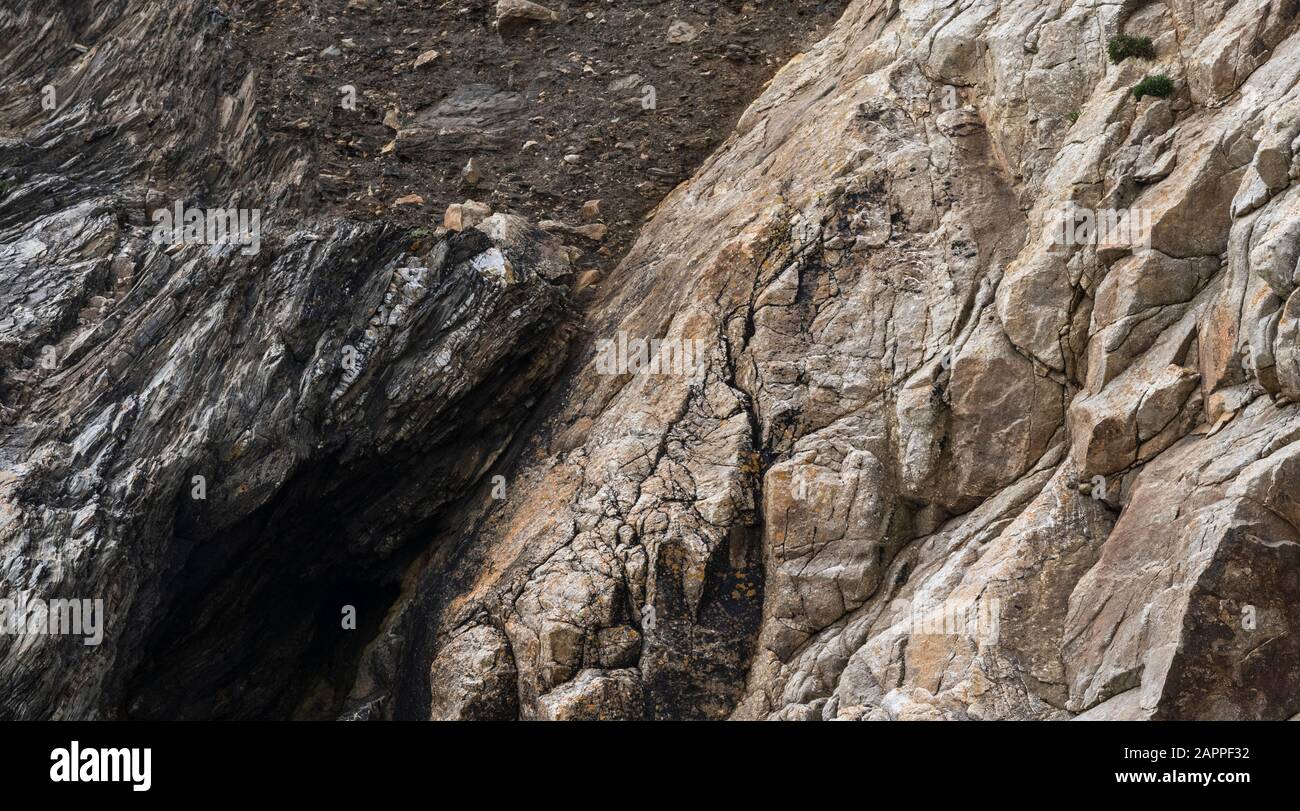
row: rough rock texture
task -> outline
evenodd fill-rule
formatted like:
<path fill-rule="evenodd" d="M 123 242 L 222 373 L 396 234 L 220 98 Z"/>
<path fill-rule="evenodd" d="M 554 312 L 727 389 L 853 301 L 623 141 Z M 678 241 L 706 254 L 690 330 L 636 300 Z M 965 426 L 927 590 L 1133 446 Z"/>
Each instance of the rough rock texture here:
<path fill-rule="evenodd" d="M 337 714 L 349 718 L 853 719 L 1288 718 L 1300 712 L 1300 218 L 1300 0 L 1125 2 L 856 0 L 826 39 L 782 68 L 694 177 L 664 198 L 593 302 L 566 320 L 567 252 L 527 222 L 500 214 L 452 239 L 417 248 L 381 224 L 275 222 L 259 256 L 190 247 L 172 254 L 139 235 L 151 188 L 290 202 L 303 172 L 292 149 L 262 142 L 238 85 L 222 89 L 219 52 L 173 65 L 158 51 L 154 90 L 187 71 L 221 115 L 205 127 L 125 106 L 63 110 L 47 121 L 12 87 L 0 99 L 21 134 L 0 144 L 0 166 L 26 168 L 0 204 L 0 290 L 11 313 L 0 325 L 4 427 L 0 431 L 0 568 L 7 591 L 109 593 L 111 622 L 104 646 L 84 649 L 48 638 L 0 639 L 0 709 L 13 716 L 233 717 Z M 1149 212 L 1150 244 L 1053 242 L 1051 212 L 1067 207 Z M 608 367 L 602 341 L 698 340 L 704 363 L 690 374 Z M 1106 40 L 1117 32 L 1152 37 L 1157 59 L 1107 64 Z M 951 606 L 977 610 L 982 623 L 941 632 L 917 618 Z M 0 52 L 2 65 L 50 81 L 32 67 L 39 41 Z M 1174 78 L 1174 95 L 1135 100 L 1130 88 L 1154 72 Z M 48 75 L 114 70 L 110 63 L 72 51 Z M 339 638 L 338 604 L 367 605 L 368 626 Z M 86 159 L 106 126 L 116 148 L 113 158 Z M 77 28 L 119 25 L 109 2 Z M 188 498 L 190 476 L 208 473 L 207 501 Z M 363 349 L 361 372 L 340 365 L 344 345 Z M 56 346 L 57 369 L 40 366 L 41 346 Z M 139 163 L 174 156 L 142 179 Z"/>
<path fill-rule="evenodd" d="M 0 146 L 0 166 L 16 167 L 15 187 L 0 201 L 0 568 L 5 596 L 104 598 L 109 616 L 99 648 L 52 636 L 0 636 L 0 715 L 25 717 L 240 717 L 291 714 L 301 703 L 316 712 L 336 706 L 349 687 L 360 633 L 342 630 L 341 606 L 351 604 L 372 629 L 400 589 L 401 574 L 429 520 L 479 480 L 527 415 L 526 404 L 563 363 L 565 293 L 554 281 L 570 271 L 556 240 L 522 220 L 499 213 L 478 228 L 418 250 L 402 232 L 382 224 L 302 221 L 303 161 L 266 140 L 244 112 L 251 102 L 198 79 L 222 74 L 220 34 L 201 4 L 99 3 L 92 19 L 49 18 L 43 29 L 35 2 L 16 23 L 66 43 L 71 25 L 104 44 L 86 53 L 10 35 L 6 72 L 44 49 L 65 54 L 0 101 L 24 139 Z M 166 189 L 189 203 L 224 202 L 227 194 L 270 213 L 259 253 L 245 257 L 238 245 L 174 245 L 150 241 L 145 208 Z M 111 83 L 124 62 L 101 50 L 135 50 L 158 61 L 132 67 L 122 95 L 136 94 L 143 106 L 89 102 L 45 112 L 28 92 L 47 81 Z M 184 26 L 208 62 L 147 47 L 155 27 Z M 168 94 L 207 93 L 209 98 L 168 114 Z M 212 120 L 188 121 L 189 108 L 212 111 Z"/>
<path fill-rule="evenodd" d="M 610 227 L 604 241 L 572 240 L 582 266 L 610 269 L 629 247 L 644 215 L 722 142 L 745 107 L 784 62 L 822 37 L 847 4 L 846 0 L 783 0 L 779 3 L 726 0 L 656 0 L 648 3 L 595 0 L 370 0 L 259 0 L 241 3 L 231 22 L 233 52 L 247 52 L 258 98 L 275 102 L 258 106 L 264 126 L 289 142 L 311 147 L 319 180 L 319 207 L 343 217 L 390 220 L 416 229 L 429 227 L 431 216 L 468 197 L 534 220 L 578 221 L 584 201 L 602 198 L 600 220 Z M 688 43 L 674 38 L 674 24 L 696 32 Z M 395 201 L 415 192 L 426 204 L 396 206 Z M 473 159 L 476 178 L 462 171 Z M 343 87 L 356 94 L 346 107 Z"/>
<path fill-rule="evenodd" d="M 585 322 L 591 335 L 684 336 L 708 340 L 710 365 L 703 378 L 599 375 L 594 359 L 569 377 L 517 480 L 533 497 L 510 500 L 483 520 L 471 553 L 430 566 L 439 640 L 482 624 L 503 629 L 514 657 L 521 717 L 545 717 L 579 695 L 622 718 L 628 697 L 596 672 L 595 639 L 653 607 L 634 672 L 647 717 L 828 718 L 1286 718 L 1298 712 L 1300 529 L 1291 471 L 1300 438 L 1295 385 L 1296 141 L 1300 131 L 1300 43 L 1294 2 L 1096 4 L 991 2 L 854 2 L 829 38 L 785 66 L 695 178 L 663 202 Z M 1047 212 L 1065 206 L 1150 210 L 1152 246 L 1054 245 L 1045 232 Z M 949 602 L 996 609 L 997 636 L 917 633 L 916 608 Z M 1106 64 L 1106 39 L 1119 32 L 1153 37 L 1156 63 Z M 1156 71 L 1176 79 L 1173 97 L 1134 100 L 1129 88 Z M 466 654 L 437 642 L 433 669 Z"/>

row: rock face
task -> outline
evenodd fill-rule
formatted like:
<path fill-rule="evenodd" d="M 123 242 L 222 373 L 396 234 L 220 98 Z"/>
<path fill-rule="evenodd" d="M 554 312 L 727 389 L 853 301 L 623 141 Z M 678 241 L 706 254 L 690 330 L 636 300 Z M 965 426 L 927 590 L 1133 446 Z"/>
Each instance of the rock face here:
<path fill-rule="evenodd" d="M 554 235 L 505 213 L 428 243 L 383 224 L 275 216 L 303 196 L 310 157 L 259 132 L 247 90 L 200 80 L 222 72 L 220 51 L 174 65 L 157 48 L 123 83 L 190 81 L 214 112 L 207 123 L 130 105 L 40 110 L 45 73 L 110 81 L 117 62 L 71 50 L 55 66 L 31 67 L 39 43 L 8 45 L 0 63 L 35 79 L 0 95 L 0 108 L 17 124 L 0 146 L 12 187 L 0 201 L 1 365 L 0 569 L 7 595 L 106 597 L 109 623 L 98 648 L 47 636 L 0 637 L 0 713 L 18 717 L 295 717 L 482 719 L 848 719 L 1287 718 L 1300 713 L 1300 219 L 1300 0 L 1097 4 L 856 0 L 827 38 L 780 69 L 719 150 L 662 201 L 595 296 L 570 304 L 571 255 Z M 270 210 L 260 250 L 150 242 L 145 216 L 193 191 Z M 1156 58 L 1107 63 L 1106 40 L 1119 33 L 1152 38 Z M 76 35 L 119 24 L 112 42 L 144 36 L 156 5 L 139 1 L 146 24 L 77 18 Z M 1133 85 L 1155 73 L 1174 79 L 1172 96 L 1134 99 Z M 74 20 L 38 27 L 36 4 L 20 5 L 21 22 L 68 41 Z M 356 608 L 356 630 L 337 630 L 341 605 Z M 219 35 L 196 13 L 194 37 Z"/>
<path fill-rule="evenodd" d="M 598 662 L 599 636 L 654 609 L 632 674 L 647 717 L 848 718 L 1288 717 L 1297 711 L 1297 517 L 1287 495 L 1300 422 L 1286 381 L 1297 244 L 1289 210 L 1300 93 L 1300 46 L 1294 3 L 1251 2 L 1194 16 L 1187 4 L 966 4 L 854 2 L 829 38 L 785 67 L 741 119 L 730 141 L 661 205 L 585 320 L 591 336 L 695 337 L 709 346 L 702 376 L 601 375 L 593 345 L 516 475 L 534 497 L 509 501 L 484 521 L 471 554 L 429 568 L 440 639 L 483 625 L 502 629 L 514 655 L 521 717 L 544 717 L 580 696 L 622 718 L 628 699 Z M 1055 244 L 1047 227 L 1053 212 L 1065 208 L 1150 212 L 1150 244 Z M 1157 60 L 1107 65 L 1105 41 L 1116 33 L 1153 37 Z M 1135 101 L 1129 89 L 1148 72 L 1175 78 L 1175 96 Z M 435 642 L 435 672 L 464 653 Z M 953 628 L 925 622 L 946 612 L 976 619 Z"/>
<path fill-rule="evenodd" d="M 247 112 L 250 100 L 197 81 L 187 90 L 213 94 L 193 107 L 214 111 L 209 122 L 123 104 L 45 109 L 14 87 L 2 106 L 38 134 L 2 145 L 0 164 L 22 172 L 0 205 L 0 285 L 6 300 L 0 340 L 4 376 L 0 447 L 0 563 L 6 599 L 99 598 L 106 602 L 105 638 L 96 648 L 48 635 L 0 635 L 0 715 L 24 717 L 278 717 L 336 707 L 351 686 L 350 669 L 360 647 L 396 594 L 430 520 L 482 479 L 528 414 L 527 405 L 564 362 L 567 255 L 555 239 L 518 218 L 496 214 L 471 231 L 426 244 L 382 223 L 304 222 L 292 199 L 303 192 L 307 160 L 264 138 Z M 259 245 L 155 242 L 146 218 L 152 210 L 216 205 L 228 196 L 267 213 Z M 140 4 L 145 25 L 101 3 L 104 17 L 78 24 L 113 26 L 100 46 L 164 55 L 144 44 L 168 4 Z M 165 98 L 178 74 L 162 62 L 135 71 L 122 91 L 146 99 Z M 68 50 L 89 81 L 109 82 L 122 60 Z M 140 163 L 188 151 L 208 157 L 138 175 Z M 207 159 L 233 168 L 206 187 Z M 197 37 L 218 36 L 192 3 Z M 212 64 L 186 63 L 199 76 L 220 73 L 219 55 Z M 349 632 L 344 604 L 360 617 Z M 95 138 L 111 132 L 115 148 Z"/>

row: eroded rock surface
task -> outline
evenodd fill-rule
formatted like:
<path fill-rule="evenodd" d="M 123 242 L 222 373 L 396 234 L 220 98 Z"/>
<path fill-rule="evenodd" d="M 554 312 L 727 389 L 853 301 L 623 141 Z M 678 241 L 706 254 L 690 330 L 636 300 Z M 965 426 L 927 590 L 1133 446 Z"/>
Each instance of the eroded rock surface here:
<path fill-rule="evenodd" d="M 1186 4 L 854 2 L 828 38 L 787 65 L 743 116 L 729 141 L 661 206 L 585 321 L 591 336 L 690 337 L 708 342 L 708 367 L 699 377 L 601 374 L 592 344 L 514 480 L 531 498 L 513 498 L 481 519 L 473 552 L 429 568 L 439 640 L 484 624 L 504 629 L 519 676 L 520 717 L 548 717 L 554 707 L 607 702 L 609 718 L 627 714 L 627 691 L 597 677 L 599 636 L 653 609 L 633 672 L 647 717 L 778 718 L 1288 718 L 1296 713 L 1298 527 L 1289 467 L 1297 446 L 1292 315 L 1297 245 L 1292 209 L 1300 103 L 1300 46 L 1295 3 Z M 1064 246 L 1051 239 L 1050 213 L 1065 207 L 1149 211 L 1151 246 L 1097 241 Z M 1106 41 L 1117 32 L 1153 38 L 1158 58 L 1107 64 Z M 958 605 L 984 624 L 931 634 L 918 617 Z M 1156 72 L 1175 79 L 1172 97 L 1133 99 L 1132 85 Z M 457 648 L 434 644 L 433 669 L 447 669 Z"/>
<path fill-rule="evenodd" d="M 426 246 L 386 224 L 311 219 L 303 205 L 306 159 L 258 132 L 247 82 L 227 92 L 206 81 L 223 70 L 222 23 L 201 4 L 140 4 L 121 16 L 115 3 L 93 4 L 90 19 L 44 15 L 42 3 L 27 4 L 15 25 L 45 33 L 48 43 L 10 36 L 5 68 L 26 66 L 42 47 L 64 55 L 28 86 L 11 86 L 1 103 L 25 134 L 0 146 L 0 165 L 14 167 L 13 188 L 0 202 L 0 285 L 7 305 L 0 331 L 3 380 L 0 428 L 0 563 L 6 599 L 103 598 L 107 616 L 101 645 L 50 635 L 0 635 L 0 714 L 5 716 L 210 718 L 333 714 L 351 686 L 356 654 L 395 596 L 427 523 L 484 476 L 528 414 L 527 405 L 564 362 L 567 254 L 556 239 L 516 217 L 497 213 L 475 229 Z M 247 204 L 266 211 L 260 245 L 157 243 L 147 215 L 174 199 L 188 206 Z M 34 94 L 47 79 L 69 100 L 68 81 L 112 83 L 115 70 L 140 103 L 86 101 L 46 111 Z M 204 57 L 192 62 L 148 43 L 189 24 Z M 169 100 L 183 93 L 201 94 L 184 108 L 210 111 L 207 121 L 169 112 Z M 144 67 L 103 53 L 138 50 Z M 360 614 L 350 634 L 341 618 L 344 604 Z M 82 37 L 101 43 L 85 53 L 69 45 Z"/>
<path fill-rule="evenodd" d="M 0 149 L 0 164 L 28 166 L 0 205 L 0 273 L 11 311 L 0 327 L 3 402 L 0 565 L 8 592 L 109 592 L 122 623 L 93 651 L 47 639 L 0 641 L 3 711 L 12 716 L 318 716 L 459 719 L 850 719 L 1287 718 L 1300 713 L 1300 500 L 1296 496 L 1300 435 L 1300 225 L 1300 26 L 1297 0 L 1131 3 L 856 0 L 825 39 L 784 66 L 742 115 L 728 141 L 656 207 L 627 256 L 582 305 L 567 306 L 572 255 L 555 236 L 503 213 L 427 246 L 378 223 L 272 221 L 262 253 L 156 246 L 142 236 L 151 200 L 183 191 L 296 201 L 304 173 L 299 144 L 268 141 L 249 114 L 251 84 L 201 87 L 221 114 L 204 128 L 120 107 L 108 125 L 72 108 L 39 125 L 29 97 L 0 96 L 0 108 L 27 116 Z M 1142 238 L 1059 239 L 1059 212 L 1124 212 L 1149 225 Z M 230 162 L 203 182 L 190 160 L 141 176 L 140 165 L 180 149 Z M 70 160 L 104 126 L 137 148 L 109 161 Z M 1152 38 L 1156 58 L 1107 62 L 1107 39 L 1119 33 Z M 1134 98 L 1132 86 L 1154 73 L 1173 79 L 1171 96 Z M 339 637 L 337 604 L 362 604 L 366 627 Z M 66 76 L 101 64 L 73 49 L 53 71 Z M 191 476 L 208 472 L 208 500 L 189 498 Z M 360 350 L 361 366 L 344 366 L 343 347 Z M 34 58 L 11 46 L 6 67 Z"/>

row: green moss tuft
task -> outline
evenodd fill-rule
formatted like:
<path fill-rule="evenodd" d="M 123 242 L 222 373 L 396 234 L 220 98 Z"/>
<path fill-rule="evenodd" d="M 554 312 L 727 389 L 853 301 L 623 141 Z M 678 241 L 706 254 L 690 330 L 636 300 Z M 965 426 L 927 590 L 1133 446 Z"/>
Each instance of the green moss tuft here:
<path fill-rule="evenodd" d="M 1145 77 L 1133 89 L 1133 94 L 1135 98 L 1140 100 L 1143 96 L 1149 95 L 1163 98 L 1171 95 L 1174 89 L 1174 83 L 1167 75 L 1159 74 Z"/>
<path fill-rule="evenodd" d="M 1145 59 L 1155 59 L 1155 49 L 1152 40 L 1148 37 L 1136 37 L 1124 35 L 1118 35 L 1108 40 L 1108 53 L 1111 62 L 1117 64 L 1130 56 Z"/>

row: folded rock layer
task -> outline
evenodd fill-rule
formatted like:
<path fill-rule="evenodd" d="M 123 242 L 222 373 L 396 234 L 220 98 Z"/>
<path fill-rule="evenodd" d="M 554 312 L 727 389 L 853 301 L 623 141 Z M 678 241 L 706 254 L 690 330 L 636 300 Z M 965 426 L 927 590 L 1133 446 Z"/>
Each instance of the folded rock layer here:
<path fill-rule="evenodd" d="M 118 84 L 137 104 L 64 109 L 37 124 L 30 96 L 0 95 L 23 137 L 0 140 L 0 164 L 29 167 L 0 203 L 0 366 L 0 566 L 7 595 L 105 595 L 113 621 L 98 648 L 52 637 L 0 637 L 0 714 L 21 717 L 299 717 L 479 719 L 1285 719 L 1300 713 L 1300 303 L 1300 0 L 1125 2 L 856 0 L 825 39 L 781 68 L 711 158 L 661 202 L 595 296 L 570 297 L 571 255 L 556 237 L 506 213 L 425 244 L 386 224 L 270 216 L 261 253 L 149 241 L 145 217 L 180 195 L 262 202 L 274 212 L 310 199 L 311 155 L 259 132 L 250 83 L 226 79 L 220 50 L 186 62 L 157 51 Z M 55 39 L 113 23 L 119 5 L 140 12 L 127 39 L 202 6 L 121 0 L 84 19 L 50 18 L 21 2 L 23 21 Z M 180 71 L 215 113 L 199 128 L 157 105 Z M 117 63 L 73 50 L 50 75 L 104 77 Z M 1150 37 L 1156 56 L 1109 62 L 1106 43 L 1117 34 Z M 25 45 L 2 61 L 44 81 Z M 1138 82 L 1163 73 L 1172 93 L 1135 97 Z M 194 15 L 194 41 L 220 37 L 220 25 Z M 365 617 L 356 631 L 338 630 L 340 604 Z M 92 160 L 106 132 L 119 148 Z"/>

